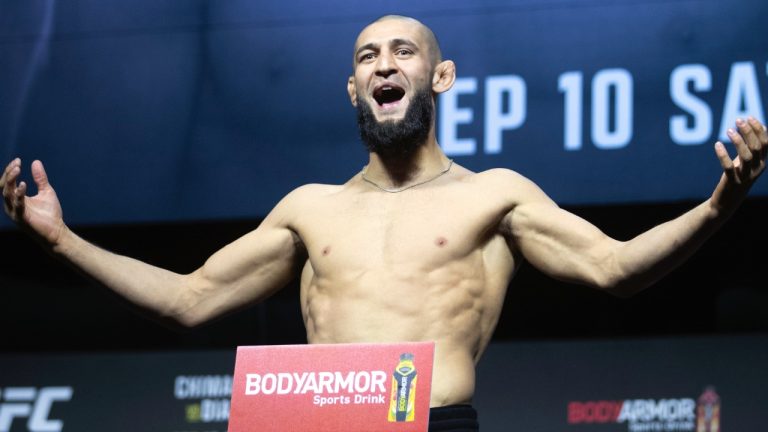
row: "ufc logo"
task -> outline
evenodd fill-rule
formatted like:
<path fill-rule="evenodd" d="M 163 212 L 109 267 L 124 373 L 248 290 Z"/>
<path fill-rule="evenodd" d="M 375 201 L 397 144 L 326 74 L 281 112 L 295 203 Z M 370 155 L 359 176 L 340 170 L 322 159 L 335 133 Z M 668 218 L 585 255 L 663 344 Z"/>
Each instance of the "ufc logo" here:
<path fill-rule="evenodd" d="M 46 387 L 38 389 L 31 387 L 8 387 L 0 391 L 0 432 L 10 432 L 13 423 L 15 418 L 28 418 L 27 427 L 30 432 L 61 432 L 64 423 L 60 420 L 53 420 L 48 418 L 53 402 L 71 400 L 73 392 L 72 387 Z"/>

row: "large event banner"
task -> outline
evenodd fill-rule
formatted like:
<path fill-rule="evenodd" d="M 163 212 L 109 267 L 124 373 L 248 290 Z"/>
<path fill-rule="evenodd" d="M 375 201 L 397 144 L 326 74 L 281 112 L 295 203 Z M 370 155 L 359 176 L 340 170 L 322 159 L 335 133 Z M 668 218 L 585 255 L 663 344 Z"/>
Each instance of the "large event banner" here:
<path fill-rule="evenodd" d="M 479 364 L 474 402 L 483 432 L 531 431 L 552 432 L 741 432 L 766 430 L 768 399 L 768 335 L 619 340 L 506 342 L 491 344 Z M 0 432 L 59 432 L 76 431 L 151 432 L 226 432 L 234 385 L 235 350 L 214 352 L 0 355 Z M 384 356 L 382 369 L 390 380 L 400 359 Z M 277 391 L 278 375 L 267 385 Z M 346 428 L 350 432 L 369 431 Z M 423 365 L 416 364 L 417 374 Z"/>
<path fill-rule="evenodd" d="M 308 431 L 319 432 L 355 431 L 376 432 L 426 432 L 428 427 L 434 348 L 434 342 L 379 344 L 294 345 L 259 347 L 239 347 L 237 352 L 229 427 L 229 432 L 271 431 L 278 432 Z"/>
<path fill-rule="evenodd" d="M 704 198 L 710 194 L 721 172 L 712 148 L 738 118 L 750 115 L 764 121 L 768 89 L 768 3 L 763 0 L 500 0 L 421 2 L 398 1 L 382 2 L 257 2 L 242 0 L 30 1 L 0 0 L 0 158 L 43 159 L 65 208 L 68 222 L 78 224 L 253 217 L 262 217 L 290 190 L 304 183 L 340 183 L 359 173 L 368 158 L 357 136 L 354 111 L 346 93 L 355 36 L 370 21 L 388 12 L 412 15 L 433 28 L 441 43 L 444 57 L 455 60 L 458 75 L 453 89 L 439 98 L 437 113 L 438 141 L 455 162 L 477 171 L 499 166 L 522 172 L 562 204 L 653 202 Z M 768 181 L 762 180 L 753 188 L 753 196 L 768 196 Z"/>
<path fill-rule="evenodd" d="M 479 366 L 475 402 L 480 408 L 480 423 L 484 431 L 596 432 L 725 432 L 766 430 L 768 407 L 768 336 L 733 336 L 618 340 L 526 342 L 492 344 Z"/>

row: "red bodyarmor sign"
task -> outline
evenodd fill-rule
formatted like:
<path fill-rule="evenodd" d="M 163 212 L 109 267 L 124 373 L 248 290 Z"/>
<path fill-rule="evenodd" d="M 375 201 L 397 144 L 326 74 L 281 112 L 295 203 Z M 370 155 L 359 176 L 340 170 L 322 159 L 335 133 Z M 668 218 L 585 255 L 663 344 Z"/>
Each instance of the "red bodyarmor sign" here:
<path fill-rule="evenodd" d="M 426 432 L 428 427 L 430 394 L 434 351 L 434 342 L 421 343 L 304 345 L 239 347 L 237 352 L 229 427 L 229 432 L 281 431 L 348 432 Z"/>

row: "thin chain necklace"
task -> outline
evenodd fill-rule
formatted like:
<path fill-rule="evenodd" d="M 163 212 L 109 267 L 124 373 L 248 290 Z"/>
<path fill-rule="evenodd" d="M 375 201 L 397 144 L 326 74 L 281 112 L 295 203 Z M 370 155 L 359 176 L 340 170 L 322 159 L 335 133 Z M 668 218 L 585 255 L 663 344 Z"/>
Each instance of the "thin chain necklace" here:
<path fill-rule="evenodd" d="M 367 164 L 361 172 L 361 176 L 363 180 L 372 185 L 378 189 L 385 192 L 392 193 L 398 193 L 433 181 L 437 179 L 447 173 L 451 168 L 453 164 L 453 160 L 449 158 L 449 162 L 448 166 L 436 175 L 423 181 L 419 182 L 400 188 L 386 188 L 381 186 L 375 182 L 366 177 L 366 173 L 368 166 Z"/>

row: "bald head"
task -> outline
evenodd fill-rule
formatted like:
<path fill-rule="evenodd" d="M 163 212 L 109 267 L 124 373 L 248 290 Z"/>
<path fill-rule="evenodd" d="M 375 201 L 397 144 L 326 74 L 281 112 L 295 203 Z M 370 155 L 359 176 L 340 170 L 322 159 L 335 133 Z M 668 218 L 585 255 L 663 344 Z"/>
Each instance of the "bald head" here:
<path fill-rule="evenodd" d="M 432 30 L 421 22 L 413 18 L 399 15 L 385 15 L 370 23 L 360 34 L 361 36 L 365 30 L 379 23 L 392 20 L 399 21 L 416 28 L 419 33 L 422 37 L 428 48 L 429 58 L 433 67 L 442 61 L 442 56 L 438 41 Z M 355 53 L 357 52 L 359 43 L 359 35 L 355 45 Z"/>
<path fill-rule="evenodd" d="M 353 106 L 359 106 L 361 101 L 373 108 L 376 119 L 401 120 L 412 104 L 417 102 L 422 91 L 432 95 L 433 101 L 437 94 L 443 93 L 451 88 L 455 79 L 455 64 L 449 60 L 442 60 L 438 43 L 432 31 L 426 26 L 413 18 L 396 15 L 387 15 L 376 20 L 364 28 L 357 37 L 354 50 L 353 71 L 347 82 L 347 89 Z"/>

